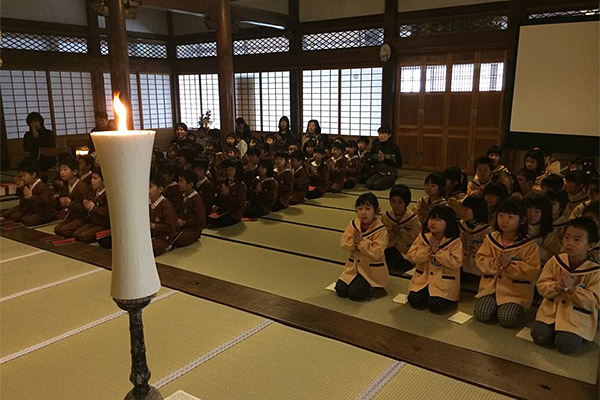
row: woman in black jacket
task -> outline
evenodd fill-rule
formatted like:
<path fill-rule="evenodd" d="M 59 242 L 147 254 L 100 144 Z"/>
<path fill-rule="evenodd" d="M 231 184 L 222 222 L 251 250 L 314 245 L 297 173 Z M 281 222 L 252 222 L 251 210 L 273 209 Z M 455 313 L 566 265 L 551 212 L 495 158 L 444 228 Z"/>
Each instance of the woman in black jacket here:
<path fill-rule="evenodd" d="M 39 160 L 39 165 L 40 171 L 46 171 L 56 164 L 56 157 L 40 155 L 40 148 L 56 148 L 56 138 L 54 133 L 44 127 L 44 119 L 38 112 L 32 112 L 27 115 L 26 121 L 29 127 L 29 131 L 24 134 L 23 141 L 23 147 L 24 151 L 28 152 L 31 158 Z"/>
<path fill-rule="evenodd" d="M 390 127 L 384 126 L 378 129 L 379 139 L 374 141 L 370 154 L 369 162 L 373 169 L 373 174 L 367 179 L 366 183 L 367 189 L 378 190 L 383 190 L 391 188 L 394 185 L 397 178 L 397 168 L 402 168 L 402 158 L 398 147 L 391 139 L 392 135 Z"/>

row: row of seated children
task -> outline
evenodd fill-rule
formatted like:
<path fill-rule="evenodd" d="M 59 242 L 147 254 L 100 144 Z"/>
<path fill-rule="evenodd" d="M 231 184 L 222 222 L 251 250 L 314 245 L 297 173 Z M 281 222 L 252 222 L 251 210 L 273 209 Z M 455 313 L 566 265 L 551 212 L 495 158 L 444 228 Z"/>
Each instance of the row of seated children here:
<path fill-rule="evenodd" d="M 475 215 L 486 211 L 481 197 L 470 196 L 463 203 L 463 217 L 459 222 L 453 209 L 446 205 L 435 206 L 429 211 L 421 232 L 411 229 L 410 236 L 417 235 L 407 252 L 407 257 L 416 267 L 409 285 L 408 302 L 413 308 L 429 310 L 436 313 L 443 312 L 458 302 L 460 293 L 461 269 L 465 264 L 465 258 L 470 258 L 481 274 L 474 313 L 479 321 L 488 322 L 495 318 L 505 327 L 512 327 L 518 324 L 523 312 L 531 307 L 537 278 L 542 272 L 536 287 L 543 298 L 532 332 L 533 340 L 539 344 L 555 344 L 559 351 L 570 354 L 577 352 L 584 341 L 592 341 L 595 336 L 600 306 L 600 264 L 589 253 L 593 252 L 599 237 L 598 202 L 587 207 L 583 217 L 572 219 L 565 227 L 562 252 L 542 264 L 540 258 L 540 245 L 528 235 L 529 228 L 526 203 L 520 199 L 507 199 L 500 205 L 493 228 L 487 228 L 478 235 L 482 240 L 476 248 L 461 228 L 478 218 L 483 226 L 487 226 L 485 215 Z M 356 202 L 357 218 L 351 221 L 341 237 L 341 247 L 350 254 L 335 288 L 337 295 L 355 300 L 370 299 L 374 288 L 384 288 L 389 281 L 387 248 L 397 245 L 395 228 L 378 220 L 379 206 L 377 198 L 371 193 L 360 195 Z M 405 200 L 406 187 L 394 187 L 390 194 L 393 213 L 399 210 L 394 200 Z"/>

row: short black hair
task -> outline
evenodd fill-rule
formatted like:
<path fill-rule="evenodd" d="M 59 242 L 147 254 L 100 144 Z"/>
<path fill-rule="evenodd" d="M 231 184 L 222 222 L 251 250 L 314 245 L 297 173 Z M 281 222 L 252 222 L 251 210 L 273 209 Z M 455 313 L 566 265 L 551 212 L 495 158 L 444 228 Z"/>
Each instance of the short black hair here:
<path fill-rule="evenodd" d="M 78 162 L 73 156 L 69 154 L 70 155 L 65 155 L 61 157 L 59 157 L 58 162 L 59 169 L 61 166 L 65 166 L 72 170 L 78 170 Z"/>
<path fill-rule="evenodd" d="M 402 198 L 407 207 L 411 202 L 411 192 L 409 187 L 405 185 L 401 184 L 397 184 L 392 187 L 390 191 L 389 196 L 390 201 L 391 201 L 393 197 L 398 197 Z"/>
<path fill-rule="evenodd" d="M 501 147 L 497 145 L 493 145 L 488 148 L 487 153 L 488 157 L 492 154 L 498 154 L 501 158 L 502 156 L 503 151 L 502 147 Z"/>
<path fill-rule="evenodd" d="M 500 213 L 504 213 L 516 215 L 519 217 L 519 227 L 517 231 L 517 240 L 523 240 L 527 235 L 528 228 L 527 223 L 521 223 L 521 220 L 526 217 L 527 210 L 523 201 L 515 198 L 511 198 L 506 200 L 505 200 L 500 204 L 496 218 L 494 222 L 494 229 L 501 232 L 501 230 L 498 224 L 497 220 Z"/>
<path fill-rule="evenodd" d="M 488 183 L 485 187 L 483 193 L 484 198 L 486 194 L 494 195 L 498 196 L 500 202 L 507 198 L 508 198 L 509 194 L 507 189 L 505 185 L 499 182 L 493 182 L 493 181 Z"/>
<path fill-rule="evenodd" d="M 295 159 L 301 161 L 303 161 L 305 158 L 303 153 L 299 150 L 294 150 L 289 156 L 290 159 Z"/>
<path fill-rule="evenodd" d="M 357 144 L 363 142 L 361 143 L 365 143 L 368 146 L 370 143 L 370 138 L 366 136 L 359 136 L 359 138 L 357 140 Z"/>
<path fill-rule="evenodd" d="M 332 146 L 331 147 L 332 149 L 335 148 L 343 152 L 345 151 L 345 143 L 341 142 L 334 142 Z"/>
<path fill-rule="evenodd" d="M 32 112 L 28 114 L 26 118 L 26 122 L 28 125 L 33 122 L 36 121 L 40 122 L 40 125 L 44 126 L 44 119 L 39 112 Z"/>
<path fill-rule="evenodd" d="M 204 158 L 196 158 L 192 164 L 191 168 L 192 170 L 197 169 L 201 169 L 206 172 L 207 171 L 209 167 L 209 163 L 208 159 Z"/>
<path fill-rule="evenodd" d="M 525 202 L 527 209 L 531 208 L 540 210 L 542 215 L 541 214 L 540 227 L 540 236 L 545 236 L 553 230 L 552 206 L 551 202 L 547 197 L 543 196 L 534 196 L 525 200 Z"/>
<path fill-rule="evenodd" d="M 160 174 L 156 173 L 152 173 L 150 176 L 150 183 L 160 188 L 160 187 L 164 188 L 166 185 L 165 178 Z"/>
<path fill-rule="evenodd" d="M 34 158 L 27 157 L 20 162 L 17 168 L 17 171 L 21 172 L 25 172 L 31 174 L 35 173 L 35 174 L 39 176 L 39 165 L 37 161 L 38 160 L 32 159 Z"/>
<path fill-rule="evenodd" d="M 425 179 L 425 183 L 435 184 L 439 189 L 439 194 L 440 196 L 444 196 L 445 192 L 445 184 L 446 184 L 445 180 L 446 180 L 445 176 L 441 173 L 430 173 Z"/>
<path fill-rule="evenodd" d="M 192 186 L 195 187 L 198 181 L 198 175 L 191 170 L 189 169 L 183 171 L 179 174 L 179 178 L 183 178 L 186 182 L 187 184 L 192 183 Z"/>
<path fill-rule="evenodd" d="M 558 190 L 553 190 L 551 189 L 546 192 L 545 196 L 549 199 L 551 203 L 556 201 L 559 205 L 560 213 L 562 214 L 564 210 L 569 203 L 569 196 L 566 190 L 562 189 Z"/>
<path fill-rule="evenodd" d="M 187 162 L 192 163 L 196 157 L 197 153 L 195 149 L 190 147 L 183 147 L 180 151 L 179 155 L 180 159 L 182 156 Z"/>
<path fill-rule="evenodd" d="M 439 205 L 431 208 L 429 212 L 426 220 L 423 225 L 423 232 L 429 232 L 428 223 L 429 218 L 443 219 L 446 223 L 446 228 L 444 236 L 451 239 L 457 238 L 460 236 L 460 232 L 455 211 L 451 207 L 444 205 Z"/>
<path fill-rule="evenodd" d="M 488 224 L 488 209 L 487 205 L 485 201 L 482 197 L 474 196 L 469 196 L 464 198 L 462 202 L 462 206 L 468 208 L 472 210 L 474 219 L 479 223 L 483 223 Z"/>
<path fill-rule="evenodd" d="M 318 146 L 313 148 L 313 154 L 316 153 L 320 154 L 324 154 L 325 152 L 324 148 L 320 146 Z"/>
<path fill-rule="evenodd" d="M 541 182 L 541 186 L 552 190 L 559 190 L 563 188 L 564 186 L 564 181 L 562 176 L 557 174 L 551 174 L 543 178 Z"/>
<path fill-rule="evenodd" d="M 587 177 L 584 171 L 580 170 L 574 170 L 576 171 L 571 171 L 566 174 L 564 178 L 567 181 L 573 182 L 577 184 L 585 185 L 587 181 Z"/>
<path fill-rule="evenodd" d="M 272 177 L 274 173 L 273 166 L 273 162 L 268 158 L 259 161 L 258 166 L 266 169 L 266 173 L 267 177 Z"/>
<path fill-rule="evenodd" d="M 386 133 L 390 135 L 392 134 L 391 128 L 388 126 L 382 126 L 376 131 L 379 133 Z"/>
<path fill-rule="evenodd" d="M 457 182 L 456 186 L 454 191 L 458 191 L 464 194 L 467 190 L 468 180 L 467 176 L 460 168 L 455 166 L 447 167 L 443 172 L 445 179 L 449 180 L 452 182 Z M 450 195 L 451 193 L 446 194 Z"/>
<path fill-rule="evenodd" d="M 352 148 L 356 149 L 357 147 L 357 142 L 353 140 L 348 140 L 346 143 L 346 148 Z"/>
<path fill-rule="evenodd" d="M 367 192 L 360 195 L 355 202 L 355 208 L 358 208 L 359 206 L 367 204 L 370 205 L 376 210 L 379 208 L 379 205 L 377 197 L 372 193 L 371 192 Z"/>
<path fill-rule="evenodd" d="M 487 165 L 490 169 L 491 172 L 493 162 L 486 156 L 481 156 L 483 157 L 478 157 L 474 162 L 474 170 L 476 170 L 479 165 L 483 164 Z"/>
<path fill-rule="evenodd" d="M 82 155 L 77 159 L 79 160 L 83 160 L 85 164 L 91 166 L 93 165 L 95 161 L 94 157 L 88 154 L 89 155 Z"/>
<path fill-rule="evenodd" d="M 186 123 L 180 122 L 176 124 L 174 128 L 175 131 L 180 127 L 184 129 L 187 133 L 188 129 L 188 126 L 185 124 Z"/>
<path fill-rule="evenodd" d="M 535 181 L 537 177 L 536 173 L 533 171 L 523 168 L 517 172 L 516 176 L 523 176 L 526 180 L 528 182 L 535 182 Z"/>
<path fill-rule="evenodd" d="M 284 158 L 286 161 L 289 160 L 289 154 L 287 152 L 281 151 L 276 152 L 274 159 L 275 158 Z"/>
<path fill-rule="evenodd" d="M 100 167 L 96 165 L 93 165 L 91 169 L 92 174 L 97 174 L 103 181 L 103 176 L 102 171 Z"/>
<path fill-rule="evenodd" d="M 578 217 L 569 222 L 566 228 L 573 227 L 585 230 L 588 236 L 588 244 L 595 243 L 599 240 L 599 236 L 598 227 L 592 219 L 584 217 Z"/>
<path fill-rule="evenodd" d="M 255 148 L 249 148 L 246 153 L 246 155 L 251 156 L 261 157 L 260 156 L 261 153 L 259 149 Z"/>
<path fill-rule="evenodd" d="M 526 159 L 529 158 L 536 160 L 537 165 L 535 173 L 538 175 L 542 173 L 544 171 L 545 167 L 545 162 L 544 155 L 541 150 L 537 149 L 533 149 L 533 150 L 528 151 L 525 155 L 523 159 L 523 168 L 526 169 Z"/>

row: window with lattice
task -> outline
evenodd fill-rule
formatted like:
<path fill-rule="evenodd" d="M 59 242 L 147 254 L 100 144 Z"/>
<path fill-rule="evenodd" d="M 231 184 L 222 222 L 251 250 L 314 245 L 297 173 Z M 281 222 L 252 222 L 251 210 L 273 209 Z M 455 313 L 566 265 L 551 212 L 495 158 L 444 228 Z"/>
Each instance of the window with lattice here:
<path fill-rule="evenodd" d="M 190 74 L 188 75 L 178 75 L 179 95 L 180 121 L 186 124 L 190 128 L 197 127 L 202 114 L 199 74 Z"/>
<path fill-rule="evenodd" d="M 600 9 L 596 8 L 589 9 L 573 10 L 557 11 L 541 13 L 533 13 L 528 15 L 528 20 L 539 20 L 550 19 L 554 20 L 567 19 L 587 19 L 585 18 L 596 19 L 600 14 Z"/>
<path fill-rule="evenodd" d="M 5 49 L 12 49 L 36 51 L 58 52 L 67 53 L 87 53 L 87 42 L 85 38 L 58 36 L 11 32 L 3 32 L 0 44 L 0 48 Z"/>
<path fill-rule="evenodd" d="M 481 63 L 480 70 L 479 92 L 498 91 L 503 91 L 504 66 L 504 62 L 493 62 L 491 63 Z"/>
<path fill-rule="evenodd" d="M 3 109 L 3 113 L 8 139 L 13 139 L 22 138 L 29 128 L 26 122 L 27 115 L 31 112 L 39 112 L 45 119 L 45 125 L 50 129 L 54 129 L 51 124 L 50 103 L 47 80 L 45 71 L 4 70 L 4 69 L 0 71 L 0 87 L 2 95 Z"/>
<path fill-rule="evenodd" d="M 401 66 L 400 81 L 400 89 L 401 93 L 416 93 L 420 92 L 421 88 L 421 66 Z"/>
<path fill-rule="evenodd" d="M 237 40 L 233 41 L 233 49 L 234 55 L 268 54 L 269 53 L 283 53 L 289 51 L 289 39 L 283 36 L 278 37 L 272 37 L 251 39 Z"/>
<path fill-rule="evenodd" d="M 261 110 L 260 77 L 260 73 L 255 72 L 253 73 L 238 73 L 234 75 L 235 85 L 236 109 L 236 117 L 240 117 L 244 119 L 249 126 L 251 130 L 258 131 L 262 131 Z"/>
<path fill-rule="evenodd" d="M 142 125 L 144 129 L 168 128 L 173 126 L 171 104 L 171 97 L 170 76 L 165 74 L 139 74 L 140 94 L 142 109 Z"/>
<path fill-rule="evenodd" d="M 346 135 L 371 136 L 377 136 L 377 130 L 381 123 L 382 81 L 382 68 L 359 68 L 355 69 L 341 69 L 341 85 L 340 133 Z"/>
<path fill-rule="evenodd" d="M 290 90 L 289 71 L 279 71 L 275 72 L 261 72 L 261 79 L 262 109 L 262 132 L 277 132 L 279 119 L 284 115 L 289 117 L 290 113 Z"/>
<path fill-rule="evenodd" d="M 133 121 L 133 125 L 134 129 L 141 129 L 141 124 L 137 78 L 136 74 L 130 74 L 130 86 L 131 98 Z M 113 120 L 115 119 L 114 112 L 112 105 L 113 99 L 110 73 L 103 73 L 104 90 L 105 94 L 106 108 L 109 119 Z"/>
<path fill-rule="evenodd" d="M 474 64 L 471 63 L 467 64 L 452 64 L 451 90 L 453 92 L 470 92 L 473 90 Z"/>
<path fill-rule="evenodd" d="M 181 44 L 176 46 L 176 57 L 179 59 L 198 58 L 213 57 L 217 57 L 217 46 L 216 42 L 206 42 L 202 43 Z"/>
<path fill-rule="evenodd" d="M 305 130 L 309 122 L 312 118 L 318 120 L 321 127 L 322 132 L 328 134 L 337 134 L 339 130 L 339 69 L 332 69 L 328 70 L 303 70 L 303 94 L 302 98 L 303 112 L 303 126 Z"/>
<path fill-rule="evenodd" d="M 220 119 L 219 94 L 218 74 L 201 74 L 200 76 L 202 112 L 210 111 L 211 113 L 212 128 L 221 128 Z"/>
<path fill-rule="evenodd" d="M 54 113 L 55 127 L 55 131 L 57 135 L 73 134 L 83 134 L 89 132 L 93 129 L 95 124 L 94 115 L 94 109 L 91 76 L 90 72 L 66 72 L 50 71 L 52 101 Z"/>
<path fill-rule="evenodd" d="M 379 46 L 383 44 L 384 38 L 383 28 L 373 28 L 348 31 L 328 32 L 302 35 L 302 49 L 306 51 L 332 49 L 355 48 L 364 47 Z"/>
<path fill-rule="evenodd" d="M 163 59 L 167 58 L 167 45 L 158 43 L 138 42 L 133 42 L 129 41 L 128 44 L 128 54 L 130 57 L 147 58 L 158 58 Z M 100 42 L 100 50 L 102 55 L 108 55 L 109 49 L 107 40 L 103 39 Z"/>
<path fill-rule="evenodd" d="M 425 92 L 444 92 L 446 87 L 446 65 L 427 65 L 426 68 L 426 73 Z"/>

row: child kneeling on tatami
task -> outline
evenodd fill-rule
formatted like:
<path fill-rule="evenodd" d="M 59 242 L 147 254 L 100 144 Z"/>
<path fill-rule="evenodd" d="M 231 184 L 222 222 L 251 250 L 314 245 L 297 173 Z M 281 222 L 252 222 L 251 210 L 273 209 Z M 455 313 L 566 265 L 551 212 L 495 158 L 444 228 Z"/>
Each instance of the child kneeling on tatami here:
<path fill-rule="evenodd" d="M 600 265 L 596 262 L 588 259 L 588 253 L 598 240 L 598 232 L 596 224 L 589 218 L 577 218 L 570 222 L 565 231 L 563 246 L 565 252 L 551 258 L 545 265 L 537 284 L 538 291 L 544 298 L 536 315 L 536 321 L 531 332 L 532 339 L 539 345 L 554 344 L 561 353 L 568 354 L 574 354 L 580 349 L 584 340 L 593 341 L 595 336 L 598 322 L 598 310 L 600 306 Z"/>
<path fill-rule="evenodd" d="M 428 308 L 433 312 L 442 312 L 446 310 L 455 302 L 459 301 L 460 283 L 460 268 L 462 264 L 462 246 L 456 214 L 453 209 L 447 206 L 436 206 L 431 209 L 423 226 L 423 231 L 415 240 L 408 252 L 406 257 L 417 265 L 409 286 L 408 302 L 414 308 L 421 309 Z"/>
<path fill-rule="evenodd" d="M 376 216 L 379 212 L 378 200 L 373 193 L 365 193 L 358 197 L 355 204 L 357 216 L 347 227 L 341 238 L 341 247 L 350 252 L 348 260 L 340 277 L 335 286 L 335 290 L 340 297 L 348 297 L 352 300 L 370 300 L 373 287 L 385 287 L 389 281 L 389 275 L 384 255 L 388 240 L 388 234 L 386 228 Z"/>
<path fill-rule="evenodd" d="M 533 299 L 534 289 L 534 282 L 540 267 L 540 261 L 539 248 L 535 241 L 527 236 L 527 221 L 526 208 L 523 201 L 515 199 L 509 199 L 500 204 L 495 224 L 495 231 L 487 235 L 475 258 L 476 265 L 482 272 L 474 313 L 477 319 L 484 322 L 490 321 L 496 314 L 500 325 L 507 327 L 513 327 L 518 323 L 523 310 L 530 307 Z"/>

